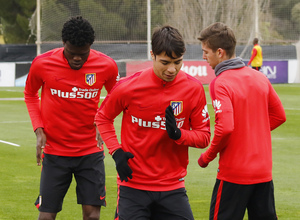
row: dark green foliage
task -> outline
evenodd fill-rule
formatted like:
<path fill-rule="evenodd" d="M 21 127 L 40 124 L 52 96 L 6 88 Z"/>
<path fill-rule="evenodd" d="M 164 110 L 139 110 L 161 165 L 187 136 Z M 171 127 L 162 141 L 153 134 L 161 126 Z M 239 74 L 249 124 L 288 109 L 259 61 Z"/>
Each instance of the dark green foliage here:
<path fill-rule="evenodd" d="M 89 20 L 95 29 L 96 41 L 146 41 L 147 37 L 147 2 L 143 0 L 74 0 L 70 6 L 67 0 L 43 0 L 43 5 L 42 10 L 43 14 L 42 22 L 43 20 L 42 33 L 42 41 L 55 41 L 60 40 L 60 28 L 68 16 L 81 15 L 88 20 Z M 163 23 L 163 18 L 157 15 L 162 12 L 162 3 L 158 0 L 152 0 L 152 24 Z"/>
<path fill-rule="evenodd" d="M 270 10 L 272 14 L 275 19 L 274 26 L 276 30 L 281 35 L 285 38 L 288 39 L 297 40 L 299 39 L 300 31 L 300 23 L 299 23 L 295 20 L 295 16 L 296 15 L 292 16 L 292 11 L 294 7 L 298 2 L 299 5 L 300 1 L 298 0 L 271 0 L 270 3 Z M 295 31 L 290 31 L 290 30 L 294 30 Z"/>
<path fill-rule="evenodd" d="M 36 0 L 0 0 L 0 15 L 2 26 L 3 35 L 5 43 L 9 44 L 28 43 L 34 43 L 35 40 L 33 36 L 30 36 L 31 32 L 29 29 L 29 21 L 36 8 Z"/>

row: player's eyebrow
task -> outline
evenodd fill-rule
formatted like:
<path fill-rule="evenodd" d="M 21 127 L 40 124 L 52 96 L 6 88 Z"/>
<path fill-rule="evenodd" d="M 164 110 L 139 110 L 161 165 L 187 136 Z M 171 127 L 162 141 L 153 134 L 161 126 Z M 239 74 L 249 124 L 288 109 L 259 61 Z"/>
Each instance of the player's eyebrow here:
<path fill-rule="evenodd" d="M 160 59 L 161 62 L 169 63 L 172 62 L 179 62 L 183 60 L 183 58 L 179 58 L 181 59 L 175 59 L 177 60 L 173 59 L 170 60 Z"/>

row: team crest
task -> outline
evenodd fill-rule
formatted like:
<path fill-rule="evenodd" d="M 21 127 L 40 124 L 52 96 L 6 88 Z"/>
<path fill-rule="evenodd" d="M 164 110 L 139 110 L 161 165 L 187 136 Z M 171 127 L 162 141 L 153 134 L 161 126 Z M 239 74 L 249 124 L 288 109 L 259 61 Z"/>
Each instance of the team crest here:
<path fill-rule="evenodd" d="M 86 74 L 85 75 L 85 82 L 90 86 L 92 86 L 96 81 L 96 73 L 88 73 Z"/>
<path fill-rule="evenodd" d="M 178 114 L 182 113 L 183 109 L 183 102 L 181 101 L 171 101 L 171 102 L 170 106 L 171 105 L 175 116 L 180 115 Z"/>

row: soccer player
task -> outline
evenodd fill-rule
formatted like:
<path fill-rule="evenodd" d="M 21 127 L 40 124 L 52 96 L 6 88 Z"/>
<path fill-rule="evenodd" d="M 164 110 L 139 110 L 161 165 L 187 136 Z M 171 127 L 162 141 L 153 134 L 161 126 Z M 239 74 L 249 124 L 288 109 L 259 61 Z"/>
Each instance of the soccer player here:
<path fill-rule="evenodd" d="M 255 69 L 259 71 L 263 63 L 263 55 L 261 46 L 258 43 L 258 38 L 254 38 L 253 43 L 253 48 L 251 52 L 251 57 L 247 65 L 251 65 L 253 69 Z"/>
<path fill-rule="evenodd" d="M 202 45 L 203 57 L 215 71 L 216 78 L 208 85 L 215 113 L 215 123 L 214 136 L 210 146 L 200 157 L 198 161 L 199 165 L 204 168 L 219 154 L 219 165 L 217 177 L 211 200 L 210 213 L 210 220 L 242 220 L 246 209 L 248 210 L 248 220 L 272 220 L 277 219 L 275 210 L 272 174 L 272 158 L 271 131 L 285 122 L 286 118 L 284 109 L 280 100 L 267 77 L 261 73 L 245 66 L 241 58 L 235 56 L 236 39 L 232 30 L 227 25 L 218 22 L 211 25 L 201 31 L 199 39 Z"/>
<path fill-rule="evenodd" d="M 101 206 L 105 206 L 105 173 L 103 160 L 104 158 L 102 140 L 94 124 L 94 117 L 97 111 L 101 90 L 103 86 L 110 92 L 118 77 L 118 69 L 114 60 L 100 52 L 90 49 L 95 39 L 93 28 L 89 22 L 80 16 L 70 18 L 63 26 L 62 35 L 63 47 L 55 49 L 38 56 L 33 60 L 26 83 L 25 92 L 25 100 L 35 133 L 37 138 L 36 151 L 37 165 L 43 164 L 40 185 L 40 193 L 36 205 L 40 212 L 39 219 L 55 219 L 57 214 L 61 210 L 64 197 L 72 181 L 72 175 L 74 175 L 77 183 L 77 202 L 82 205 L 83 219 L 99 219 Z M 41 87 L 41 106 L 38 92 Z"/>
<path fill-rule="evenodd" d="M 164 26 L 155 30 L 152 36 L 152 48 L 151 55 L 153 62 L 153 67 L 136 73 L 119 81 L 104 101 L 96 114 L 95 121 L 102 137 L 115 161 L 118 174 L 118 199 L 116 213 L 116 219 L 122 220 L 153 219 L 159 220 L 194 219 L 186 193 L 184 179 L 187 172 L 189 146 L 199 148 L 208 146 L 210 139 L 210 127 L 205 95 L 203 87 L 199 81 L 180 70 L 183 62 L 183 56 L 186 50 L 184 41 L 178 30 L 170 26 Z M 121 145 L 118 141 L 113 123 L 114 119 L 123 111 L 121 134 Z"/>

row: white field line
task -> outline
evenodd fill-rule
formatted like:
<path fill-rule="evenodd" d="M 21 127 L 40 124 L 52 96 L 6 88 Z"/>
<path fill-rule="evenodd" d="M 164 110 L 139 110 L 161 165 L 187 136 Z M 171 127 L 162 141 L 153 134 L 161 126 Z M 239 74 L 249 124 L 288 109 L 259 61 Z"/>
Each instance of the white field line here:
<path fill-rule="evenodd" d="M 300 139 L 300 137 L 272 137 L 272 139 L 280 140 L 293 139 Z"/>
<path fill-rule="evenodd" d="M 25 121 L 0 121 L 1 124 L 6 124 L 19 123 L 27 123 L 31 121 L 29 120 Z"/>
<path fill-rule="evenodd" d="M 20 145 L 13 143 L 1 140 L 0 141 L 0 142 L 6 144 L 18 147 L 20 147 Z"/>
<path fill-rule="evenodd" d="M 296 108 L 283 108 L 286 110 L 300 110 L 300 109 Z"/>
<path fill-rule="evenodd" d="M 24 100 L 24 98 L 0 98 L 0 101 L 20 101 Z"/>

